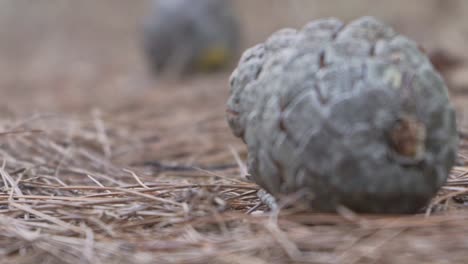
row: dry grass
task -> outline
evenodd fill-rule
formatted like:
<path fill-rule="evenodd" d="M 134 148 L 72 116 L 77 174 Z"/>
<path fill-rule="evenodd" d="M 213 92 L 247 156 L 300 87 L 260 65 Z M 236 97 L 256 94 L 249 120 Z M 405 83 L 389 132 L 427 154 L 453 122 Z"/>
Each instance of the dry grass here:
<path fill-rule="evenodd" d="M 103 1 L 88 13 L 83 6 L 95 4 L 93 0 L 70 8 L 63 4 L 52 18 L 78 17 L 58 26 L 32 10 L 27 17 L 40 27 L 31 36 L 26 18 L 16 31 L 8 27 L 17 25 L 13 16 L 1 11 L 6 22 L 0 24 L 0 34 L 7 34 L 9 41 L 0 45 L 0 203 L 0 263 L 289 263 L 465 263 L 468 258 L 468 97 L 453 93 L 453 99 L 457 107 L 462 135 L 458 165 L 454 169 L 448 182 L 426 211 L 414 216 L 382 216 L 358 215 L 345 211 L 336 216 L 286 209 L 269 212 L 256 195 L 258 187 L 245 179 L 245 146 L 231 135 L 224 119 L 224 104 L 228 94 L 227 74 L 197 77 L 179 82 L 155 82 L 143 75 L 137 49 L 127 40 L 133 37 L 126 15 L 139 13 L 141 7 L 124 8 L 105 23 L 96 18 L 96 14 L 113 13 Z M 92 31 L 93 23 L 99 24 L 98 30 Z M 130 1 L 118 1 L 117 7 Z"/>

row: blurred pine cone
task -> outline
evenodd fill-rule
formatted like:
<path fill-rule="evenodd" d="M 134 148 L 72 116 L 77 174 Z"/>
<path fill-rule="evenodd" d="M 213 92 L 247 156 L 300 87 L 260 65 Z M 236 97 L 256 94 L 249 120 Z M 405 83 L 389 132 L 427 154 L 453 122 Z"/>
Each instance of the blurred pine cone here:
<path fill-rule="evenodd" d="M 240 39 L 239 27 L 229 0 L 154 0 L 152 12 L 144 24 L 144 50 L 149 64 L 153 72 L 158 74 L 164 71 L 174 72 L 178 74 L 184 74 L 196 72 L 217 70 L 226 66 L 236 57 L 238 51 Z"/>
<path fill-rule="evenodd" d="M 265 42 L 245 51 L 231 78 L 231 95 L 228 102 L 227 118 L 233 133 L 243 139 L 249 149 L 249 170 L 255 182 L 279 199 L 289 194 L 305 191 L 304 201 L 314 208 L 324 211 L 335 211 L 339 205 L 358 212 L 383 213 L 410 213 L 422 208 L 446 181 L 449 172 L 455 162 L 458 142 L 455 115 L 449 100 L 445 84 L 428 59 L 415 43 L 374 18 L 364 17 L 345 25 L 337 19 L 327 19 L 310 22 L 302 30 L 284 29 L 274 34 Z"/>

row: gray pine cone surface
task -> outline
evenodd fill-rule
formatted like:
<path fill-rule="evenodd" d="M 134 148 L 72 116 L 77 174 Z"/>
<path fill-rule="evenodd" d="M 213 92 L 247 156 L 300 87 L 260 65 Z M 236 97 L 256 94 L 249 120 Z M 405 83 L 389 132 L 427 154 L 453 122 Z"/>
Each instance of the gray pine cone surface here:
<path fill-rule="evenodd" d="M 334 18 L 312 21 L 300 30 L 284 29 L 275 33 L 264 42 L 245 51 L 231 77 L 231 94 L 227 104 L 227 119 L 233 133 L 246 143 L 249 153 L 248 161 L 249 171 L 254 181 L 278 199 L 302 191 L 306 192 L 303 200 L 319 211 L 335 211 L 339 205 L 358 212 L 375 213 L 413 213 L 425 206 L 445 182 L 456 158 L 458 141 L 454 109 L 450 103 L 447 90 L 443 80 L 433 67 L 428 58 L 413 41 L 397 33 L 390 27 L 371 17 L 364 17 L 346 24 Z"/>
<path fill-rule="evenodd" d="M 240 42 L 240 32 L 238 22 L 229 0 L 154 0 L 152 11 L 145 21 L 143 29 L 143 46 L 145 56 L 152 71 L 157 74 L 167 71 L 183 74 L 216 70 L 225 67 L 237 55 Z"/>

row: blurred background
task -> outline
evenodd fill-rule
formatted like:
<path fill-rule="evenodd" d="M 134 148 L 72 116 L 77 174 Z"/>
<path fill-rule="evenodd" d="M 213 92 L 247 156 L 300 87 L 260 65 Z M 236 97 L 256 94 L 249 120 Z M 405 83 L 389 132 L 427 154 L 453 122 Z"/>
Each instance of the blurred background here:
<path fill-rule="evenodd" d="M 0 0 L 0 109 L 12 111 L 78 111 L 92 107 L 112 108 L 121 102 L 135 100 L 159 86 L 148 76 L 143 57 L 141 39 L 143 18 L 149 14 L 150 1 L 110 0 L 61 0 Z M 240 19 L 243 38 L 243 49 L 263 40 L 274 31 L 284 27 L 298 27 L 313 19 L 334 16 L 347 21 L 363 15 L 373 15 L 392 25 L 399 31 L 421 43 L 444 73 L 454 96 L 468 93 L 468 67 L 466 63 L 468 57 L 465 47 L 468 37 L 468 2 L 463 0 L 415 0 L 411 1 L 333 0 L 326 1 L 312 0 L 233 0 L 236 13 Z M 210 80 L 219 78 L 215 85 L 224 103 L 229 69 L 226 73 L 202 77 Z M 173 83 L 169 89 L 179 85 Z"/>

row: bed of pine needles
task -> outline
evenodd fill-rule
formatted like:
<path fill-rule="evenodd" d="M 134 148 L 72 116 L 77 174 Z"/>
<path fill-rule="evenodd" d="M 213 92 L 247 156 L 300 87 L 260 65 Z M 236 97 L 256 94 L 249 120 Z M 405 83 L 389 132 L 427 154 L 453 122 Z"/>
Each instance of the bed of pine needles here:
<path fill-rule="evenodd" d="M 408 263 L 415 261 L 438 263 L 463 263 L 468 257 L 468 205 L 468 157 L 468 144 L 466 132 L 460 132 L 462 138 L 458 163 L 445 186 L 425 211 L 413 216 L 364 216 L 345 211 L 337 216 L 287 210 L 271 211 L 256 197 L 258 187 L 246 179 L 244 161 L 246 153 L 244 146 L 232 136 L 225 122 L 223 109 L 226 96 L 225 74 L 207 79 L 203 77 L 180 84 L 175 89 L 170 82 L 160 89 L 144 90 L 140 96 L 122 102 L 122 106 L 106 111 L 91 109 L 75 115 L 59 114 L 6 115 L 0 122 L 0 256 L 4 263 L 70 263 L 385 263 Z"/>

